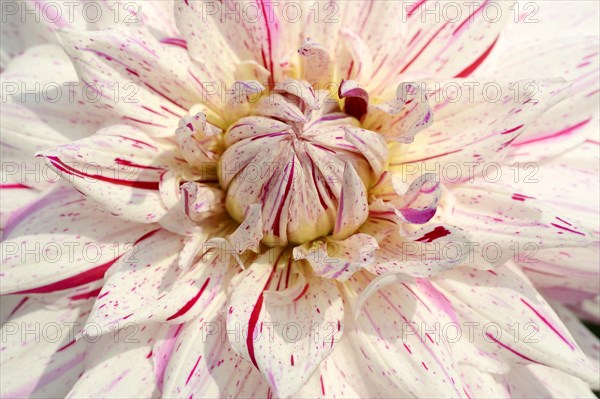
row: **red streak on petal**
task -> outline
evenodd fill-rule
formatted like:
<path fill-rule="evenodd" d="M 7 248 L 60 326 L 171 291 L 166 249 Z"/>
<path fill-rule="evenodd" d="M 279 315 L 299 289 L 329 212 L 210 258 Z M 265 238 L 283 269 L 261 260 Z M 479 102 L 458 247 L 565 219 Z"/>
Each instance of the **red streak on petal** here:
<path fill-rule="evenodd" d="M 461 72 L 454 77 L 458 78 L 464 78 L 470 76 L 485 60 L 489 55 L 495 46 L 497 42 L 498 38 L 497 37 L 494 41 L 486 51 L 477 59 L 474 62 Z"/>
<path fill-rule="evenodd" d="M 309 283 L 308 285 L 307 283 L 301 292 L 293 301 L 294 302 L 298 300 L 304 296 L 304 295 L 307 291 L 309 287 Z"/>
<path fill-rule="evenodd" d="M 189 311 L 195 304 L 199 299 L 203 293 L 207 286 L 211 278 L 207 278 L 203 285 L 197 294 L 191 299 L 181 308 L 175 313 L 166 319 L 168 321 L 172 320 L 183 315 Z"/>
<path fill-rule="evenodd" d="M 145 165 L 140 164 L 124 159 L 120 158 L 116 158 L 114 163 L 125 166 L 130 166 L 142 169 L 159 170 L 164 170 L 164 168 Z"/>
<path fill-rule="evenodd" d="M 12 311 L 9 315 L 8 318 L 9 319 L 27 302 L 29 298 L 28 297 L 24 297 L 17 305 Z"/>
<path fill-rule="evenodd" d="M 60 352 L 66 349 L 74 344 L 75 344 L 75 342 L 77 341 L 73 340 L 71 341 L 57 350 L 57 352 Z"/>
<path fill-rule="evenodd" d="M 522 124 L 516 127 L 501 133 L 502 135 L 509 134 L 515 131 L 516 131 L 524 126 L 524 124 Z"/>
<path fill-rule="evenodd" d="M 160 40 L 161 43 L 166 44 L 177 46 L 178 46 L 187 50 L 188 49 L 186 40 L 178 38 L 164 38 Z M 186 3 L 187 5 L 187 0 Z"/>
<path fill-rule="evenodd" d="M 32 189 L 32 188 L 27 186 L 20 183 L 16 183 L 18 184 L 0 184 L 0 189 Z"/>
<path fill-rule="evenodd" d="M 97 297 L 101 291 L 101 287 L 86 293 L 79 294 L 69 297 L 69 299 L 74 300 L 84 300 Z"/>
<path fill-rule="evenodd" d="M 551 225 L 560 229 L 573 233 L 578 235 L 585 236 L 585 234 L 559 225 L 554 223 L 551 223 Z"/>
<path fill-rule="evenodd" d="M 416 12 L 426 0 L 421 0 L 420 2 L 415 4 L 409 11 L 408 9 L 407 16 L 410 17 L 416 13 Z"/>
<path fill-rule="evenodd" d="M 322 374 L 320 377 L 320 382 L 321 386 L 322 394 L 325 395 L 325 389 Z"/>
<path fill-rule="evenodd" d="M 525 141 L 513 144 L 515 147 L 524 145 L 541 141 L 554 138 L 571 133 L 572 132 L 585 125 L 591 121 L 591 118 L 590 118 L 575 125 L 567 128 L 555 133 L 546 136 L 535 138 Z"/>
<path fill-rule="evenodd" d="M 486 333 L 486 337 L 487 336 L 492 340 L 502 347 L 506 349 L 525 360 L 538 364 L 540 363 L 520 353 L 506 345 L 498 340 L 491 334 L 490 333 Z"/>
<path fill-rule="evenodd" d="M 263 289 L 260 293 L 258 297 L 254 307 L 251 313 L 248 325 L 247 346 L 250 359 L 256 369 L 260 370 L 257 364 L 254 351 L 254 335 L 262 307 L 264 296 L 264 292 L 269 286 L 277 268 L 277 265 L 283 253 L 283 250 L 279 255 L 273 266 L 273 268 L 267 280 Z"/>
<path fill-rule="evenodd" d="M 444 237 L 452 233 L 448 230 L 442 226 L 437 226 L 436 228 L 422 237 L 418 239 L 414 240 L 418 242 L 424 242 L 429 243 L 439 238 Z"/>
<path fill-rule="evenodd" d="M 447 25 L 447 23 L 446 23 L 437 31 L 432 36 L 416 55 L 410 60 L 400 72 L 400 74 L 405 72 L 416 60 L 425 50 L 433 41 L 437 36 Z"/>
<path fill-rule="evenodd" d="M 537 315 L 553 332 L 557 335 L 573 350 L 575 350 L 575 348 L 563 335 L 559 333 L 553 325 L 543 316 L 533 307 L 526 301 L 522 298 L 520 298 L 522 303 L 523 303 Z"/>
<path fill-rule="evenodd" d="M 40 293 L 50 293 L 80 286 L 103 278 L 105 273 L 120 257 L 118 257 L 108 262 L 74 276 L 49 284 L 39 287 L 27 290 L 19 291 L 14 294 Z"/>
<path fill-rule="evenodd" d="M 138 181 L 117 179 L 100 175 L 92 174 L 77 170 L 65 164 L 61 159 L 56 156 L 46 156 L 55 168 L 65 173 L 79 177 L 87 177 L 112 184 L 148 190 L 159 190 L 159 182 Z"/>
<path fill-rule="evenodd" d="M 200 355 L 197 360 L 193 368 L 190 372 L 186 380 L 186 381 L 185 385 L 187 386 L 198 365 L 202 357 L 201 355 Z"/>
<path fill-rule="evenodd" d="M 43 286 L 27 290 L 16 292 L 13 294 L 40 293 L 49 293 L 76 287 L 102 279 L 105 273 L 122 255 L 106 263 L 93 268 L 71 277 Z M 161 230 L 157 229 L 147 233 L 138 239 L 134 244 L 134 246 Z"/>
<path fill-rule="evenodd" d="M 467 22 L 473 22 L 474 20 L 474 15 L 478 13 L 488 2 L 490 0 L 486 0 L 471 14 L 457 27 L 453 33 L 453 35 L 457 34 L 464 27 Z"/>

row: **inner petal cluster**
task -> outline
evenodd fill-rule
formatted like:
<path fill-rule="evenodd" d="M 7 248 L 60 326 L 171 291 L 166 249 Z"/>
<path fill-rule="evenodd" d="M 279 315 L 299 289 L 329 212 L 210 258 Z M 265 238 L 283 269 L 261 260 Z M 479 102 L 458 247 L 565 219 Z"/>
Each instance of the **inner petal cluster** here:
<path fill-rule="evenodd" d="M 363 148 L 373 132 L 360 129 L 360 121 L 341 111 L 338 99 L 332 93 L 322 90 L 316 91 L 305 82 L 289 80 L 263 96 L 253 104 L 250 115 L 241 118 L 229 126 L 223 137 L 225 150 L 219 160 L 217 171 L 221 187 L 226 191 L 225 207 L 233 219 L 242 223 L 251 205 L 258 203 L 261 207 L 263 242 L 269 245 L 281 245 L 289 243 L 304 243 L 319 237 L 331 235 L 337 238 L 344 238 L 354 233 L 368 216 L 367 189 L 379 178 L 380 172 L 373 169 L 372 165 L 385 163 L 385 141 L 378 141 L 380 159 L 370 159 Z"/>

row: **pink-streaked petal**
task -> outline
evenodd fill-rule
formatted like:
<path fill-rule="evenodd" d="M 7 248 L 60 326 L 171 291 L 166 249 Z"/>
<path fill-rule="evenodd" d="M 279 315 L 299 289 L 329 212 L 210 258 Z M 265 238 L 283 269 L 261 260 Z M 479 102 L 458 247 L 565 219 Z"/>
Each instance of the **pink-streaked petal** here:
<path fill-rule="evenodd" d="M 379 73 L 375 74 L 375 80 L 370 84 L 382 91 L 390 81 L 398 75 L 415 73 L 438 76 L 464 78 L 474 73 L 492 52 L 497 42 L 500 32 L 513 14 L 511 10 L 512 2 L 495 3 L 487 0 L 468 4 L 464 3 L 456 4 L 456 18 L 431 18 L 432 10 L 441 10 L 446 6 L 444 2 L 435 0 L 410 3 L 405 3 L 401 15 L 405 19 L 402 45 L 397 46 L 385 55 L 389 56 L 374 66 L 380 68 Z M 497 18 L 491 19 L 486 16 L 496 12 Z M 386 65 L 394 65 L 394 68 L 385 68 Z"/>
<path fill-rule="evenodd" d="M 524 272 L 531 280 L 536 287 L 547 299 L 571 306 L 576 306 L 583 301 L 595 298 L 600 290 L 600 272 L 597 267 L 597 263 L 600 258 L 600 251 L 598 245 L 581 248 L 566 248 L 546 249 L 535 253 L 531 252 L 523 254 L 518 260 L 518 264 Z"/>
<path fill-rule="evenodd" d="M 537 251 L 548 248 L 573 247 L 585 247 L 599 240 L 588 225 L 573 219 L 569 211 L 558 211 L 541 200 L 517 192 L 513 189 L 499 183 L 493 183 L 477 177 L 473 182 L 454 187 L 443 196 L 434 220 L 456 225 L 470 232 L 476 232 L 477 241 L 472 243 L 470 254 L 470 265 L 477 268 L 481 267 L 498 266 L 509 260 L 529 259 L 534 258 Z"/>
<path fill-rule="evenodd" d="M 267 397 L 271 394 L 268 383 L 252 364 L 241 357 L 233 350 L 230 340 L 242 340 L 242 328 L 241 324 L 234 336 L 228 336 L 226 322 L 223 312 L 225 301 L 224 296 L 216 300 L 209 306 L 195 319 L 185 324 L 180 325 L 172 345 L 172 352 L 165 371 L 164 389 L 162 391 L 163 397 L 194 397 L 198 398 L 207 397 Z"/>
<path fill-rule="evenodd" d="M 433 113 L 425 94 L 419 86 L 409 83 L 403 83 L 398 87 L 395 100 L 390 101 L 380 104 L 369 105 L 365 120 L 363 125 L 368 129 L 380 132 L 385 138 L 405 144 L 413 143 L 415 137 L 420 131 L 429 127 L 433 122 Z"/>
<path fill-rule="evenodd" d="M 303 58 L 303 62 L 302 66 L 303 74 L 303 79 L 307 81 L 312 85 L 322 89 L 328 83 L 333 82 L 333 61 L 330 55 L 326 49 L 318 43 L 308 37 L 298 50 L 298 52 Z"/>
<path fill-rule="evenodd" d="M 256 114 L 273 118 L 287 120 L 294 122 L 306 122 L 306 118 L 299 109 L 288 102 L 282 94 L 277 93 L 273 93 L 260 99 L 254 107 L 253 112 Z"/>
<path fill-rule="evenodd" d="M 153 361 L 151 355 L 153 347 L 157 341 L 161 341 L 166 334 L 169 326 L 151 325 L 142 327 L 133 323 L 122 323 L 120 331 L 105 336 L 92 343 L 90 350 L 86 353 L 85 368 L 83 372 L 65 398 L 96 398 L 101 396 L 120 397 L 150 397 L 156 394 L 157 386 L 153 372 Z"/>
<path fill-rule="evenodd" d="M 236 63 L 242 60 L 255 60 L 270 72 L 272 82 L 280 78 L 278 65 L 284 50 L 280 45 L 281 32 L 280 13 L 274 9 L 278 4 L 261 1 L 257 2 L 225 3 L 219 5 L 205 1 L 200 2 L 178 1 L 175 7 L 175 13 L 178 27 L 187 41 L 191 56 L 214 77 L 222 80 L 229 83 Z M 245 10 L 252 10 L 252 18 Z"/>
<path fill-rule="evenodd" d="M 432 224 L 414 231 L 409 235 L 403 235 L 397 230 L 387 236 L 380 242 L 379 249 L 375 254 L 375 261 L 366 268 L 371 272 L 378 275 L 398 273 L 419 277 L 427 277 L 448 270 L 461 264 L 467 258 L 472 238 L 470 234 L 456 226 Z"/>
<path fill-rule="evenodd" d="M 236 252 L 240 254 L 248 250 L 255 252 L 258 252 L 261 239 L 263 238 L 262 225 L 262 210 L 260 204 L 254 204 L 249 207 L 245 218 L 236 231 L 229 235 L 228 239 L 234 247 Z"/>
<path fill-rule="evenodd" d="M 3 339 L 0 365 L 2 369 L 2 396 L 9 398 L 48 397 L 64 397 L 84 370 L 86 354 L 92 344 L 84 341 L 75 341 L 74 338 L 81 328 L 89 311 L 89 307 L 63 307 L 59 309 L 49 309 L 37 301 L 29 299 L 18 307 L 7 323 L 3 324 L 1 332 Z M 48 334 L 42 339 L 41 335 L 31 332 L 25 335 L 24 326 L 33 329 L 35 325 L 44 326 Z"/>
<path fill-rule="evenodd" d="M 554 105 L 567 97 L 570 89 L 561 81 L 520 81 L 511 83 L 487 82 L 469 82 L 460 81 L 431 83 L 426 86 L 436 92 L 428 97 L 436 117 L 434 123 L 428 128 L 420 132 L 410 146 L 391 153 L 390 168 L 406 174 L 419 174 L 425 171 L 442 170 L 449 164 L 457 171 L 442 174 L 443 181 L 452 184 L 466 181 L 481 173 L 484 167 L 505 157 L 510 146 L 528 125 Z M 494 86 L 496 93 L 493 101 L 483 88 Z"/>
<path fill-rule="evenodd" d="M 157 222 L 167 211 L 163 204 L 159 190 L 161 175 L 167 170 L 182 171 L 188 166 L 181 160 L 176 158 L 174 145 L 169 142 L 152 139 L 134 127 L 126 125 L 117 125 L 103 129 L 91 137 L 44 151 L 38 156 L 43 156 L 52 168 L 88 198 L 98 203 L 100 207 L 108 213 L 119 216 L 127 220 L 143 223 Z"/>
<path fill-rule="evenodd" d="M 128 123 L 154 136 L 165 137 L 172 135 L 179 118 L 196 103 L 212 101 L 207 93 L 207 89 L 201 82 L 208 78 L 191 62 L 185 49 L 160 43 L 146 29 L 129 27 L 95 31 L 61 31 L 60 40 L 77 71 L 81 84 L 89 87 L 89 95 L 96 99 L 95 106 L 103 109 L 109 123 Z"/>
<path fill-rule="evenodd" d="M 340 32 L 340 50 L 336 56 L 336 65 L 342 78 L 355 80 L 366 83 L 373 73 L 373 60 L 369 47 L 362 37 L 355 33 L 350 26 L 349 28 L 343 28 Z"/>
<path fill-rule="evenodd" d="M 346 140 L 357 148 L 365 157 L 368 161 L 373 171 L 373 180 L 379 179 L 386 165 L 388 155 L 386 143 L 382 136 L 369 130 L 362 129 L 352 126 L 347 126 L 345 129 L 345 136 Z"/>
<path fill-rule="evenodd" d="M 359 270 L 368 266 L 375 260 L 374 253 L 379 246 L 375 238 L 366 234 L 357 233 L 352 235 L 344 240 L 335 240 L 327 239 L 324 241 L 318 241 L 294 248 L 293 254 L 295 259 L 306 259 L 310 264 L 315 274 L 323 278 L 336 279 L 339 281 L 345 281 L 352 275 Z"/>
<path fill-rule="evenodd" d="M 184 207 L 186 215 L 194 222 L 199 223 L 209 218 L 214 219 L 224 216 L 225 208 L 224 210 L 223 201 L 225 193 L 217 187 L 194 182 L 187 182 L 181 186 L 181 194 L 184 201 Z"/>
<path fill-rule="evenodd" d="M 205 179 L 210 177 L 210 172 L 223 150 L 218 140 L 219 129 L 208 123 L 206 115 L 202 113 L 192 115 L 185 115 L 179 122 L 175 135 L 180 146 L 182 155 L 189 164 L 200 171 Z"/>
<path fill-rule="evenodd" d="M 456 268 L 435 278 L 434 284 L 440 289 L 463 322 L 475 322 L 480 324 L 475 327 L 475 345 L 491 350 L 496 356 L 515 364 L 541 364 L 558 369 L 589 381 L 597 380 L 598 371 L 593 364 L 580 349 L 568 330 L 545 300 L 539 295 L 532 285 L 517 267 L 509 263 L 492 271 L 484 271 L 467 268 Z M 515 339 L 514 327 L 519 322 L 519 339 Z M 525 339 L 526 334 L 532 330 L 535 338 Z M 492 323 L 496 328 L 485 328 L 486 323 Z"/>
<path fill-rule="evenodd" d="M 276 395 L 286 397 L 293 395 L 304 384 L 321 361 L 330 354 L 341 334 L 343 314 L 342 301 L 334 281 L 313 277 L 298 279 L 298 273 L 302 273 L 291 257 L 291 253 L 284 251 L 280 248 L 275 248 L 266 252 L 243 273 L 235 286 L 227 308 L 227 329 L 248 325 L 248 335 L 241 340 L 230 340 L 233 349 L 260 371 Z M 289 321 L 291 314 L 298 327 L 296 340 L 284 339 L 290 331 Z M 276 291 L 289 297 L 288 305 L 283 305 L 281 299 L 270 301 L 269 291 Z M 318 325 L 320 330 L 325 329 L 332 334 L 316 336 L 309 326 Z M 297 296 L 297 285 L 305 286 Z M 272 331 L 271 335 L 267 335 L 268 330 Z"/>
<path fill-rule="evenodd" d="M 143 240 L 159 227 L 155 225 L 144 225 L 126 222 L 93 210 L 91 204 L 76 191 L 63 187 L 28 205 L 23 211 L 21 219 L 14 221 L 3 242 L 2 279 L 2 293 L 23 292 L 45 294 L 84 286 L 89 283 L 103 279 L 104 274 L 117 259 L 128 254 L 139 240 Z"/>
<path fill-rule="evenodd" d="M 332 238 L 336 240 L 340 240 L 348 237 L 360 227 L 364 223 L 368 216 L 368 206 L 364 184 L 358 175 L 351 163 L 346 163 L 344 171 L 342 189 L 340 196 L 340 202 L 338 206 L 338 211 L 337 218 L 333 233 Z"/>
<path fill-rule="evenodd" d="M 434 217 L 441 194 L 441 187 L 437 176 L 432 173 L 426 173 L 415 179 L 408 185 L 409 177 L 386 172 L 371 189 L 370 195 L 379 200 L 372 203 L 370 207 L 370 216 L 373 222 L 377 220 L 384 221 L 394 221 L 396 216 L 400 222 L 415 224 L 425 224 Z"/>
<path fill-rule="evenodd" d="M 123 323 L 135 323 L 166 322 L 178 324 L 193 318 L 212 300 L 219 294 L 224 277 L 227 272 L 228 261 L 224 261 L 220 253 L 213 256 L 203 253 L 200 260 L 188 270 L 184 271 L 176 267 L 178 257 L 183 245 L 182 237 L 162 230 L 147 241 L 139 245 L 139 251 L 129 258 L 125 258 L 116 262 L 109 275 L 95 304 L 87 324 L 93 324 L 99 328 L 89 330 L 88 335 L 100 335 Z"/>
<path fill-rule="evenodd" d="M 450 343 L 443 339 L 438 339 L 424 329 L 432 329 L 435 323 L 443 324 L 453 322 L 438 304 L 437 291 L 429 284 L 408 281 L 389 285 L 377 291 L 367 300 L 357 318 L 346 330 L 344 334 L 350 340 L 355 358 L 354 363 L 359 362 L 362 376 L 369 381 L 369 394 L 378 397 L 470 397 L 461 379 Z M 358 299 L 373 279 L 366 272 L 356 274 L 348 280 L 345 297 L 354 311 L 358 305 Z"/>
<path fill-rule="evenodd" d="M 527 130 L 514 142 L 510 149 L 509 157 L 514 161 L 529 162 L 552 158 L 563 153 L 567 148 L 571 148 L 587 140 L 597 140 L 597 129 L 598 121 L 597 106 L 600 95 L 600 78 L 596 75 L 600 62 L 597 49 L 599 45 L 597 36 L 556 40 L 551 42 L 511 44 L 511 57 L 499 58 L 494 71 L 488 71 L 494 75 L 503 74 L 512 78 L 530 78 L 533 65 L 530 60 L 536 60 L 536 78 L 563 78 L 572 85 L 571 94 L 568 99 L 558 104 L 528 126 Z M 514 59 L 519 58 L 518 54 L 527 54 L 527 61 L 516 63 Z M 556 61 L 549 63 L 550 58 Z"/>
<path fill-rule="evenodd" d="M 551 301 L 551 305 L 575 339 L 577 343 L 588 357 L 595 365 L 598 368 L 600 368 L 600 339 L 591 331 L 583 323 L 576 315 L 563 305 Z M 595 381 L 590 382 L 593 390 L 598 390 L 600 385 L 600 377 Z"/>

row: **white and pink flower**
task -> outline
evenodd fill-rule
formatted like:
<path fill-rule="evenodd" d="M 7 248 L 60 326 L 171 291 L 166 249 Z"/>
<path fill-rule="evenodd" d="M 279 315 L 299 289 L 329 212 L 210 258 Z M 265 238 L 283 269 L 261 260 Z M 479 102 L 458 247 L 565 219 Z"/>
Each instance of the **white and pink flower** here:
<path fill-rule="evenodd" d="M 2 26 L 2 158 L 2 263 L 0 275 L 2 299 L 2 397 L 591 397 L 599 386 L 599 341 L 577 318 L 600 321 L 598 103 L 599 99 L 598 4 L 578 2 L 566 12 L 554 3 L 535 3 L 542 24 L 527 25 L 529 2 L 451 2 L 459 17 L 444 14 L 450 2 L 351 1 L 184 1 L 94 2 L 104 18 L 66 17 L 68 10 L 39 1 L 16 2 Z M 20 11 L 28 7 L 44 16 L 39 23 L 22 23 Z"/>

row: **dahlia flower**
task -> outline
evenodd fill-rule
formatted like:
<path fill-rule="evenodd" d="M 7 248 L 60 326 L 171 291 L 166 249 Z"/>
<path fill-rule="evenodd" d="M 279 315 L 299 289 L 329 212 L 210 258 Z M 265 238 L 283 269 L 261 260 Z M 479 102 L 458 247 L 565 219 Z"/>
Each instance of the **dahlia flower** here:
<path fill-rule="evenodd" d="M 129 2 L 3 2 L 2 41 L 2 295 L 1 394 L 8 397 L 283 397 L 592 397 L 599 384 L 600 343 L 579 319 L 600 322 L 598 139 L 598 4 L 594 2 L 558 2 L 340 1 L 181 1 Z"/>

